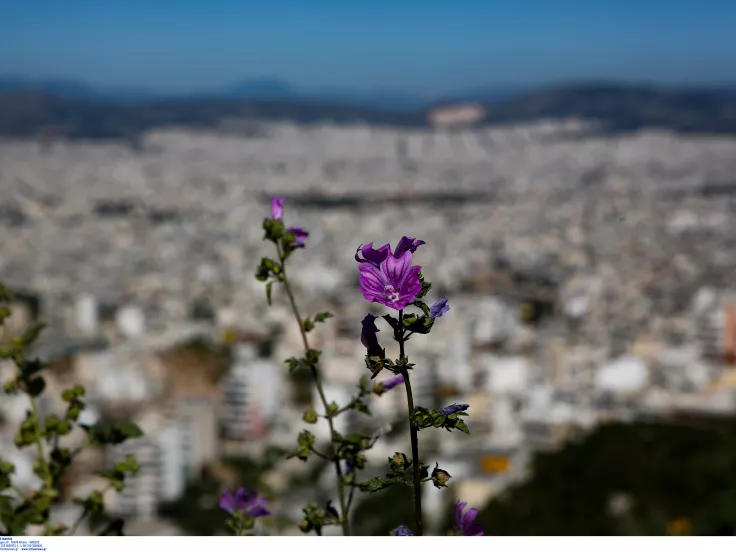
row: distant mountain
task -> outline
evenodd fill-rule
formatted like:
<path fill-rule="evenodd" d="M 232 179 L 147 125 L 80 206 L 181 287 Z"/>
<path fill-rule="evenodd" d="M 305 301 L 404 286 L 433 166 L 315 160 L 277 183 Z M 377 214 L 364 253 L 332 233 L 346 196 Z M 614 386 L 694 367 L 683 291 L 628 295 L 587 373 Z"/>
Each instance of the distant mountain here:
<path fill-rule="evenodd" d="M 44 85 L 58 93 L 43 92 L 41 85 L 9 86 L 7 82 L 0 80 L 0 136 L 28 137 L 61 136 L 72 138 L 120 138 L 133 140 L 148 129 L 163 126 L 178 126 L 204 128 L 218 127 L 225 120 L 289 120 L 299 123 L 331 122 L 420 127 L 427 126 L 427 106 L 409 97 L 363 93 L 347 97 L 346 91 L 335 90 L 331 99 L 302 95 L 283 83 L 266 80 L 235 85 L 223 93 L 191 98 L 162 98 L 132 91 L 126 95 L 119 92 L 116 100 L 66 82 L 48 82 Z M 505 96 L 458 97 L 454 102 L 474 100 L 483 105 L 486 117 L 478 124 L 507 124 L 543 119 L 580 118 L 597 121 L 601 129 L 608 132 L 625 132 L 652 127 L 690 133 L 736 134 L 736 93 L 731 89 L 718 90 L 672 89 L 603 83 L 570 85 Z M 271 99 L 258 98 L 271 93 Z"/>
<path fill-rule="evenodd" d="M 218 97 L 237 100 L 248 99 L 271 100 L 296 99 L 301 97 L 302 93 L 296 88 L 287 82 L 273 78 L 263 78 L 265 79 L 249 80 L 243 81 L 226 87 L 221 91 L 213 93 L 213 97 Z"/>
<path fill-rule="evenodd" d="M 703 133 L 723 133 L 736 134 L 736 89 L 680 89 L 637 86 L 611 83 L 589 84 L 575 84 L 540 90 L 485 104 L 486 112 L 484 123 L 511 123 L 541 119 L 580 118 L 599 121 L 608 132 L 632 131 L 648 127 L 664 128 L 680 132 Z"/>

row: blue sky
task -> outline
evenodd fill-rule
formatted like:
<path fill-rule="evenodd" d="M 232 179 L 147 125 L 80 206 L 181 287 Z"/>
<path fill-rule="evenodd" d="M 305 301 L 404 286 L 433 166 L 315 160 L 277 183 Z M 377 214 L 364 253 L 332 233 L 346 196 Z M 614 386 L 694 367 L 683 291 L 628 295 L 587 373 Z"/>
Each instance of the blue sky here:
<path fill-rule="evenodd" d="M 673 84 L 727 82 L 736 83 L 736 0 L 261 0 L 0 0 L 0 73 L 40 78 L 71 78 L 102 86 L 140 86 L 162 91 L 203 91 L 250 78 L 275 77 L 305 88 L 338 87 L 401 91 L 415 94 L 510 85 L 534 85 L 567 80 L 622 79 Z"/>

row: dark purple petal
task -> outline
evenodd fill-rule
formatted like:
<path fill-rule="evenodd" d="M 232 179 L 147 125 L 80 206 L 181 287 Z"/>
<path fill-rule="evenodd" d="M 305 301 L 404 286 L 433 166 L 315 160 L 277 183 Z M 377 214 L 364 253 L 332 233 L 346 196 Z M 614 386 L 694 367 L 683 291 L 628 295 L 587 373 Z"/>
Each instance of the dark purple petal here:
<path fill-rule="evenodd" d="M 227 488 L 221 495 L 219 502 L 219 507 L 223 510 L 231 514 L 234 512 L 236 504 L 235 503 L 235 498 L 232 492 Z"/>
<path fill-rule="evenodd" d="M 370 355 L 374 354 L 380 351 L 381 349 L 378 342 L 377 334 L 380 330 L 375 325 L 376 316 L 372 314 L 368 314 L 362 321 L 361 341 Z"/>
<path fill-rule="evenodd" d="M 377 250 L 373 249 L 373 242 L 366 245 L 361 245 L 357 250 L 354 259 L 360 263 L 369 263 L 377 267 L 386 259 L 390 252 L 390 245 L 386 244 Z M 358 252 L 362 253 L 363 257 L 362 259 L 358 256 Z"/>
<path fill-rule="evenodd" d="M 485 536 L 481 525 L 474 523 L 478 513 L 477 508 L 470 508 L 467 512 L 463 513 L 464 508 L 467 506 L 467 502 L 458 502 L 456 506 L 456 524 L 464 536 Z"/>
<path fill-rule="evenodd" d="M 272 219 L 279 220 L 283 218 L 284 206 L 284 199 L 280 197 L 271 199 L 271 215 Z"/>
<path fill-rule="evenodd" d="M 242 512 L 251 517 L 263 517 L 271 514 L 267 507 L 268 503 L 267 498 L 259 496 L 257 492 L 252 492 L 248 493 L 242 486 L 233 493 L 230 489 L 224 491 L 221 496 L 219 502 L 220 508 L 232 514 L 238 511 Z"/>
<path fill-rule="evenodd" d="M 265 517 L 271 514 L 268 508 L 268 502 L 266 498 L 262 497 L 258 497 L 251 501 L 248 505 L 244 510 L 247 515 L 254 518 Z"/>
<path fill-rule="evenodd" d="M 414 536 L 414 535 L 410 528 L 406 526 L 402 525 L 400 525 L 395 529 L 394 536 Z"/>
<path fill-rule="evenodd" d="M 305 247 L 307 239 L 310 233 L 305 231 L 300 227 L 290 227 L 286 231 L 293 233 L 295 237 L 294 246 L 297 247 Z"/>
<path fill-rule="evenodd" d="M 414 238 L 403 236 L 397 245 L 393 254 L 397 258 L 401 257 L 404 253 L 408 251 L 414 253 L 419 246 L 427 242 L 420 240 L 415 240 Z"/>
<path fill-rule="evenodd" d="M 442 414 L 446 416 L 459 412 L 463 412 L 469 408 L 469 404 L 454 404 L 441 409 Z"/>
<path fill-rule="evenodd" d="M 393 377 L 383 382 L 382 383 L 384 390 L 388 390 L 392 389 L 398 385 L 402 384 L 405 380 L 403 374 L 398 375 Z"/>
<path fill-rule="evenodd" d="M 435 318 L 440 317 L 450 310 L 449 304 L 447 305 L 448 301 L 448 297 L 443 297 L 435 303 L 430 307 L 430 311 L 429 316 L 434 319 Z"/>

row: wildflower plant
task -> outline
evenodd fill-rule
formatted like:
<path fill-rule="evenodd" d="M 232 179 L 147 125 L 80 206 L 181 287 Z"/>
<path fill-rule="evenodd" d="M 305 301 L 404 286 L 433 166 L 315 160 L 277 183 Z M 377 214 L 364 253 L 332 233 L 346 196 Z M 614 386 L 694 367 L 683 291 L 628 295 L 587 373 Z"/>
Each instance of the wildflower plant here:
<path fill-rule="evenodd" d="M 348 411 L 355 411 L 370 415 L 367 398 L 374 394 L 379 395 L 397 385 L 397 381 L 389 381 L 382 385 L 371 386 L 367 377 L 361 379 L 354 396 L 344 406 L 328 400 L 325 394 L 319 364 L 321 353 L 310 345 L 309 334 L 318 324 L 326 322 L 333 314 L 324 311 L 310 317 L 303 317 L 296 302 L 287 270 L 287 262 L 294 252 L 307 246 L 309 233 L 300 227 L 287 227 L 284 222 L 284 199 L 276 198 L 271 201 L 271 216 L 263 221 L 264 239 L 273 243 L 276 251 L 275 258 L 263 257 L 256 273 L 256 279 L 266 283 L 266 298 L 270 307 L 274 283 L 281 286 L 287 296 L 290 308 L 298 325 L 303 346 L 303 356 L 290 358 L 285 361 L 290 373 L 302 370 L 308 371 L 317 391 L 320 413 L 312 406 L 304 411 L 302 419 L 307 424 L 316 424 L 323 420 L 327 423 L 331 439 L 327 445 L 320 445 L 312 432 L 306 429 L 300 432 L 297 438 L 297 446 L 290 456 L 306 462 L 313 455 L 332 463 L 336 480 L 337 508 L 329 502 L 322 506 L 314 502 L 304 507 L 304 518 L 298 525 L 304 533 L 313 532 L 321 536 L 324 527 L 334 525 L 341 526 L 343 536 L 351 535 L 350 512 L 358 484 L 356 474 L 366 466 L 365 452 L 371 449 L 377 439 L 376 435 L 357 433 L 343 435 L 335 429 L 335 419 Z"/>
<path fill-rule="evenodd" d="M 365 363 L 371 374 L 370 381 L 366 376 L 360 380 L 357 395 L 343 407 L 326 399 L 319 367 L 320 352 L 310 346 L 308 334 L 319 323 L 333 316 L 327 311 L 305 318 L 300 314 L 286 270 L 287 259 L 297 250 L 306 247 L 309 233 L 299 227 L 286 227 L 284 220 L 284 200 L 276 197 L 271 203 L 271 216 L 263 221 L 264 239 L 273 242 L 276 250 L 276 258 L 263 257 L 256 273 L 256 279 L 266 283 L 266 301 L 271 305 L 273 284 L 283 287 L 300 330 L 304 351 L 303 357 L 291 357 L 286 363 L 290 371 L 309 370 L 317 390 L 322 412 L 309 408 L 304 412 L 303 421 L 311 425 L 325 419 L 332 437 L 327 449 L 317 445 L 315 435 L 306 429 L 299 434 L 296 449 L 291 456 L 307 461 L 311 454 L 332 462 L 335 471 L 338 509 L 329 502 L 323 507 L 311 502 L 304 510 L 305 517 L 299 525 L 304 532 L 313 531 L 321 536 L 324 525 L 340 525 L 344 536 L 350 535 L 349 515 L 356 487 L 366 493 L 376 492 L 395 484 L 405 484 L 413 489 L 414 529 L 401 525 L 393 532 L 397 536 L 421 536 L 424 532 L 422 510 L 422 485 L 430 482 L 437 488 L 445 488 L 452 476 L 436 463 L 433 469 L 420 458 L 418 432 L 424 429 L 439 428 L 470 433 L 464 421 L 469 404 L 453 404 L 441 409 L 430 409 L 414 404 L 410 373 L 415 366 L 406 354 L 406 344 L 412 336 L 429 334 L 437 320 L 449 311 L 448 298 L 443 297 L 430 306 L 422 300 L 431 289 L 431 284 L 423 279 L 421 266 L 413 264 L 415 254 L 424 241 L 404 236 L 393 250 L 389 243 L 375 249 L 372 243 L 358 247 L 354 256 L 359 265 L 359 286 L 364 299 L 396 311 L 396 315 L 386 314 L 381 317 L 388 325 L 399 348 L 399 358 L 389 359 L 379 341 L 378 317 L 369 313 L 362 319 L 361 342 L 366 351 Z M 357 482 L 356 472 L 363 469 L 366 463 L 365 452 L 372 447 L 377 437 L 359 434 L 343 436 L 335 430 L 334 418 L 347 411 L 354 410 L 370 415 L 366 397 L 373 395 L 381 395 L 400 385 L 404 386 L 407 402 L 407 421 L 409 426 L 411 458 L 399 451 L 388 459 L 387 475 Z M 472 510 L 457 519 L 461 533 L 477 532 L 472 522 L 477 511 Z M 370 384 L 384 369 L 392 374 L 390 378 Z M 412 306 L 415 312 L 404 312 Z"/>
<path fill-rule="evenodd" d="M 0 348 L 0 361 L 12 361 L 16 368 L 15 376 L 3 383 L 3 392 L 7 395 L 25 394 L 28 399 L 28 411 L 15 436 L 15 446 L 20 449 L 34 447 L 36 455 L 32 470 L 41 483 L 35 491 L 27 492 L 12 482 L 16 467 L 10 462 L 0 457 L 0 535 L 25 536 L 31 526 L 43 526 L 42 534 L 46 536 L 73 535 L 84 520 L 104 514 L 104 494 L 111 490 L 122 492 L 127 479 L 138 472 L 139 466 L 134 456 L 128 455 L 124 461 L 96 473 L 108 482 L 104 488 L 92 491 L 87 497 L 74 497 L 74 502 L 82 506 L 82 512 L 71 527 L 51 523 L 51 508 L 63 500 L 62 480 L 72 469 L 74 460 L 85 447 L 115 445 L 144 435 L 138 426 L 126 421 L 86 425 L 79 422 L 80 415 L 86 408 L 84 387 L 77 385 L 63 391 L 60 398 L 67 405 L 62 415 L 50 414 L 43 416 L 37 403 L 47 387 L 42 373 L 48 366 L 39 359 L 30 357 L 29 352 L 44 328 L 43 324 L 33 324 L 22 335 L 8 339 L 5 322 L 12 314 L 8 305 L 13 297 L 0 282 L 0 328 L 4 342 Z M 65 446 L 65 437 L 76 431 L 83 431 L 86 435 L 85 444 L 75 450 Z M 123 522 L 114 520 L 98 534 L 103 535 L 122 535 Z"/>

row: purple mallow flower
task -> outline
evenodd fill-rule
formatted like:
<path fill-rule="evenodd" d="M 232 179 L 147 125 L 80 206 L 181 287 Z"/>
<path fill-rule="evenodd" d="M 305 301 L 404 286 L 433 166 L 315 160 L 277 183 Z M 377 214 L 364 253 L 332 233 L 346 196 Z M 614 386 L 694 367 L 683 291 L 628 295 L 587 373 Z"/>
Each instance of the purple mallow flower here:
<path fill-rule="evenodd" d="M 410 528 L 404 525 L 400 525 L 395 529 L 394 536 L 414 536 L 414 535 Z"/>
<path fill-rule="evenodd" d="M 247 492 L 242 486 L 233 493 L 230 489 L 225 490 L 220 497 L 219 504 L 220 508 L 231 514 L 240 511 L 244 512 L 247 516 L 255 518 L 269 516 L 270 512 L 268 509 L 268 502 L 266 498 L 261 496 L 256 492 Z"/>
<path fill-rule="evenodd" d="M 365 299 L 370 302 L 377 302 L 394 309 L 401 310 L 411 303 L 422 288 L 419 278 L 420 266 L 412 266 L 412 254 L 410 249 L 419 246 L 413 241 L 404 247 L 401 255 L 390 254 L 390 247 L 384 246 L 377 252 L 370 248 L 366 257 L 365 247 L 363 249 L 365 260 L 358 259 L 356 252 L 356 259 L 361 263 L 359 267 L 360 272 L 359 279 L 361 291 Z M 383 257 L 379 263 L 374 262 Z"/>
<path fill-rule="evenodd" d="M 429 316 L 433 319 L 437 318 L 442 316 L 450 310 L 449 304 L 447 305 L 448 301 L 448 297 L 443 297 L 433 304 L 430 308 Z"/>
<path fill-rule="evenodd" d="M 271 215 L 272 219 L 279 220 L 283 219 L 284 205 L 284 199 L 280 197 L 271 199 Z"/>
<path fill-rule="evenodd" d="M 404 383 L 405 380 L 403 375 L 399 374 L 383 382 L 382 383 L 384 391 L 390 390 L 399 385 Z"/>
<path fill-rule="evenodd" d="M 369 263 L 377 267 L 386 259 L 390 252 L 390 245 L 386 244 L 378 249 L 377 250 L 373 249 L 373 242 L 366 245 L 361 245 L 356 251 L 355 256 L 355 260 L 360 263 Z M 361 251 L 363 258 L 360 258 L 358 254 Z"/>
<path fill-rule="evenodd" d="M 463 511 L 467 505 L 467 502 L 458 502 L 456 506 L 455 517 L 456 524 L 462 533 L 463 536 L 485 536 L 481 525 L 474 522 L 479 511 L 475 508 L 471 508 L 464 512 Z"/>
<path fill-rule="evenodd" d="M 308 236 L 309 236 L 309 232 L 304 231 L 301 227 L 290 227 L 286 231 L 293 233 L 295 237 L 294 244 L 295 247 L 305 247 Z"/>
<path fill-rule="evenodd" d="M 442 414 L 446 416 L 459 412 L 463 412 L 469 408 L 469 404 L 454 404 L 441 409 Z"/>

